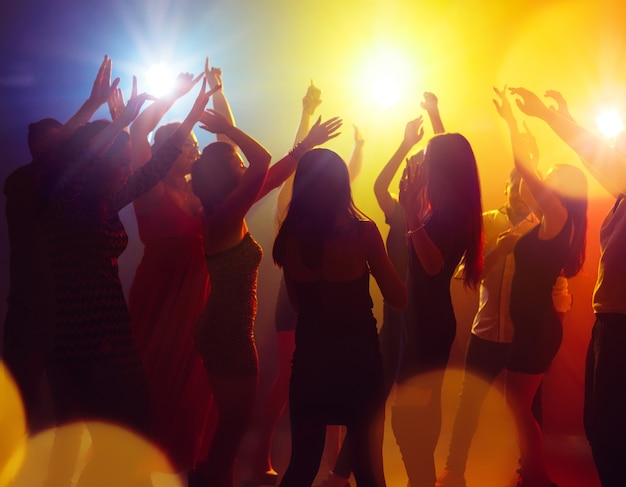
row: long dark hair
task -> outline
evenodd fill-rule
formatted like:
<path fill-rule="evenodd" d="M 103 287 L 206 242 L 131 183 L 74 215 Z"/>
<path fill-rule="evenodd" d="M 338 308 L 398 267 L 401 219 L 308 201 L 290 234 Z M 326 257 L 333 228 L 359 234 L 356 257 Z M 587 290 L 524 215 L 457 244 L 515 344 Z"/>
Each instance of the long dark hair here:
<path fill-rule="evenodd" d="M 554 166 L 564 175 L 562 177 L 566 179 L 565 188 L 557 193 L 566 209 L 573 225 L 568 256 L 562 271 L 562 275 L 568 278 L 573 277 L 579 273 L 584 263 L 586 256 L 587 211 L 588 202 L 587 197 L 587 181 L 583 172 L 578 168 L 569 164 L 559 164 Z"/>
<path fill-rule="evenodd" d="M 462 232 L 465 250 L 463 258 L 463 280 L 465 287 L 476 288 L 480 282 L 483 262 L 483 235 L 481 190 L 476 160 L 470 144 L 465 137 L 457 133 L 449 133 L 435 136 L 429 142 L 426 149 L 424 162 L 425 184 L 425 198 L 427 199 L 430 213 L 445 208 L 463 214 L 464 227 L 454 230 Z"/>
<path fill-rule="evenodd" d="M 278 232 L 273 249 L 273 260 L 281 268 L 285 261 L 288 239 L 293 238 L 298 243 L 303 261 L 308 268 L 317 269 L 321 264 L 323 243 L 333 234 L 337 216 L 343 215 L 354 220 L 368 219 L 354 204 L 351 194 L 350 180 L 346 164 L 339 155 L 328 149 L 318 148 L 309 151 L 300 159 L 294 178 L 292 196 L 286 216 Z"/>

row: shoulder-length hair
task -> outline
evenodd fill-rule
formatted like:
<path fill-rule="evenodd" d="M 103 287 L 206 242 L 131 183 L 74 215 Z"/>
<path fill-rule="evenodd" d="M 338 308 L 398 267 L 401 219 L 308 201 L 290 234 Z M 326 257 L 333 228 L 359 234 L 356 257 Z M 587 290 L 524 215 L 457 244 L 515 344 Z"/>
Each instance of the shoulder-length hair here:
<path fill-rule="evenodd" d="M 230 192 L 236 187 L 238 180 L 230 164 L 230 158 L 235 154 L 235 149 L 233 145 L 227 142 L 218 141 L 207 145 L 203 150 L 199 158 L 193 163 L 191 171 L 191 177 L 192 189 L 195 195 L 200 199 L 205 213 L 211 213 L 215 207 L 224 202 Z"/>
<path fill-rule="evenodd" d="M 321 265 L 323 243 L 333 234 L 338 216 L 342 215 L 354 220 L 368 219 L 354 204 L 351 193 L 350 180 L 346 164 L 339 155 L 328 149 L 318 148 L 309 151 L 300 159 L 294 178 L 292 194 L 286 217 L 280 227 L 273 248 L 273 260 L 281 268 L 285 261 L 288 240 L 292 238 L 297 242 L 303 261 L 309 268 L 316 269 Z"/>

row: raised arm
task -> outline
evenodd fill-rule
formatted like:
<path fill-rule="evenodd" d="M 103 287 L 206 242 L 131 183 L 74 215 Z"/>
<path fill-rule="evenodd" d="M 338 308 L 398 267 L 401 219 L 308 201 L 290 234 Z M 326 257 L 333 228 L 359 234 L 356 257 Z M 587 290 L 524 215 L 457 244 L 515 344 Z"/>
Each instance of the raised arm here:
<path fill-rule="evenodd" d="M 61 130 L 60 138 L 63 139 L 69 136 L 80 126 L 88 122 L 101 105 L 106 103 L 116 90 L 121 78 L 115 78 L 111 83 L 112 60 L 106 55 L 105 55 L 93 83 L 90 95 L 87 99 L 74 115 L 66 122 Z"/>
<path fill-rule="evenodd" d="M 574 122 L 571 116 L 567 117 L 562 110 L 552 110 L 543 103 L 535 93 L 523 88 L 510 88 L 511 93 L 520 97 L 516 102 L 521 111 L 527 114 L 544 120 L 557 135 L 576 152 L 595 179 L 611 194 L 616 198 L 621 194 L 626 194 L 626 158 L 613 150 L 607 142 L 601 137 L 596 135 Z M 552 97 L 557 92 L 549 91 L 545 95 Z"/>
<path fill-rule="evenodd" d="M 137 85 L 136 78 L 133 76 L 133 85 L 131 97 L 126 106 L 119 116 L 93 138 L 90 141 L 85 152 L 85 158 L 89 160 L 103 156 L 113 142 L 120 134 L 138 115 L 143 104 L 148 100 L 155 100 L 155 98 L 145 93 L 137 95 Z"/>
<path fill-rule="evenodd" d="M 499 90 L 494 87 L 494 91 L 500 100 L 493 100 L 497 111 L 507 124 L 510 134 L 513 151 L 514 162 L 517 170 L 539 206 L 543 214 L 541 223 L 546 235 L 555 235 L 561 229 L 567 218 L 567 212 L 560 199 L 550 187 L 544 182 L 532 160 L 531 153 L 524 138 L 520 132 L 509 101 L 506 95 L 506 90 Z"/>
<path fill-rule="evenodd" d="M 222 80 L 222 70 L 219 68 L 210 66 L 209 57 L 206 57 L 204 71 L 205 77 L 211 90 L 219 86 L 223 88 L 216 92 L 213 98 L 213 104 L 214 110 L 225 118 L 231 126 L 236 126 L 235 119 L 225 93 Z M 235 143 L 224 134 L 217 133 L 216 136 L 218 141 L 224 141 L 236 145 Z"/>
<path fill-rule="evenodd" d="M 147 162 L 151 157 L 151 148 L 148 140 L 148 136 L 155 128 L 165 114 L 173 105 L 177 100 L 189 92 L 193 87 L 199 78 L 194 79 L 193 75 L 188 73 L 180 73 L 177 78 L 174 85 L 170 92 L 161 97 L 145 109 L 130 126 L 131 154 L 131 170 L 135 170 Z"/>
<path fill-rule="evenodd" d="M 334 117 L 322 123 L 320 116 L 304 139 L 299 143 L 284 157 L 272 166 L 269 170 L 267 179 L 258 197 L 260 199 L 272 190 L 284 183 L 294 172 L 297 166 L 299 159 L 308 151 L 340 135 L 338 131 L 341 127 L 343 122 L 339 117 Z"/>
<path fill-rule="evenodd" d="M 404 210 L 406 234 L 413 249 L 425 272 L 431 276 L 437 275 L 442 270 L 445 263 L 441 251 L 432 240 L 425 226 L 424 217 L 426 212 L 423 188 L 422 165 L 407 164 L 407 170 L 401 179 L 399 201 Z"/>
<path fill-rule="evenodd" d="M 294 146 L 301 142 L 310 131 L 311 123 L 311 119 L 316 109 L 321 103 L 321 90 L 315 86 L 312 80 L 302 100 L 302 107 L 300 119 L 296 133 L 294 142 Z M 293 182 L 293 177 L 288 177 L 281 186 L 277 199 L 276 218 L 280 222 L 286 213 L 287 208 L 291 199 Z"/>
<path fill-rule="evenodd" d="M 158 183 L 167 173 L 178 156 L 194 125 L 200 119 L 213 91 L 206 91 L 206 81 L 203 81 L 201 89 L 189 113 L 167 140 L 152 156 L 150 160 L 131 175 L 128 179 L 122 191 L 118 194 L 116 203 L 120 209 L 127 204 L 142 196 Z M 131 97 L 126 108 L 120 117 L 112 125 L 124 118 L 126 111 L 130 109 L 135 97 Z"/>
<path fill-rule="evenodd" d="M 359 175 L 362 169 L 363 163 L 363 151 L 364 139 L 359 129 L 356 125 L 353 125 L 354 131 L 354 144 L 352 153 L 350 159 L 348 163 L 348 169 L 350 178 L 350 182 L 354 182 Z"/>
<path fill-rule="evenodd" d="M 421 107 L 427 112 L 434 132 L 436 134 L 440 134 L 445 132 L 445 130 L 440 114 L 438 107 L 438 100 L 435 94 L 428 92 L 423 92 L 424 99 L 421 103 Z"/>
<path fill-rule="evenodd" d="M 387 219 L 391 218 L 397 201 L 391 194 L 389 190 L 390 185 L 397 172 L 409 151 L 423 138 L 424 133 L 422 116 L 421 116 L 407 123 L 402 141 L 396 151 L 385 165 L 376 179 L 374 186 L 374 192 L 379 206 Z"/>
<path fill-rule="evenodd" d="M 214 110 L 206 110 L 201 119 L 201 128 L 215 134 L 220 133 L 225 135 L 239 147 L 250 164 L 241 177 L 236 187 L 227 197 L 214 216 L 222 221 L 236 221 L 243 220 L 247 212 L 257 199 L 266 179 L 271 158 L 271 154 L 258 142 L 246 133 L 231 124 L 229 120 Z"/>
<path fill-rule="evenodd" d="M 295 135 L 294 146 L 301 142 L 309 132 L 311 127 L 311 120 L 317 108 L 321 103 L 321 90 L 315 86 L 312 79 L 302 100 L 302 108 L 300 121 Z"/>

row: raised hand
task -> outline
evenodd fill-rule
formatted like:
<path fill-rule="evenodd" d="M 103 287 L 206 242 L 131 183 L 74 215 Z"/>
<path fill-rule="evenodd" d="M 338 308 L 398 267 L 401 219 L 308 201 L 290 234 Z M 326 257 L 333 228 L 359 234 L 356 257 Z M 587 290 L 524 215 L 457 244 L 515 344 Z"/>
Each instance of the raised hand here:
<path fill-rule="evenodd" d="M 511 105 L 506 95 L 506 85 L 502 90 L 498 90 L 495 86 L 493 89 L 499 99 L 499 101 L 494 98 L 493 102 L 499 115 L 508 123 L 515 123 L 515 118 L 512 109 Z"/>
<path fill-rule="evenodd" d="M 524 88 L 509 88 L 509 92 L 520 97 L 521 98 L 516 99 L 516 104 L 521 111 L 527 115 L 542 118 L 551 113 L 551 111 L 540 99 L 536 94 Z"/>
<path fill-rule="evenodd" d="M 415 119 L 408 122 L 405 128 L 404 135 L 404 142 L 408 145 L 413 146 L 420 142 L 424 135 L 423 121 L 423 117 L 419 115 L 419 117 Z"/>
<path fill-rule="evenodd" d="M 193 74 L 187 73 L 180 73 L 177 77 L 168 95 L 172 96 L 177 99 L 181 97 L 190 92 L 194 85 L 198 82 L 202 75 L 194 78 Z"/>
<path fill-rule="evenodd" d="M 199 121 L 205 112 L 205 108 L 211 96 L 217 91 L 221 90 L 222 86 L 218 85 L 206 92 L 206 88 L 207 82 L 204 78 L 202 84 L 199 94 L 194 103 L 190 112 L 186 118 L 190 120 Z"/>
<path fill-rule="evenodd" d="M 539 160 L 539 151 L 536 139 L 534 135 L 530 131 L 526 123 L 527 122 L 523 122 L 524 131 L 520 132 L 520 136 L 521 140 L 524 145 L 535 168 L 539 167 L 538 166 Z"/>
<path fill-rule="evenodd" d="M 117 86 L 107 101 L 108 106 L 111 117 L 112 120 L 116 120 L 120 115 L 125 108 L 126 104 L 123 93 L 122 89 Z"/>
<path fill-rule="evenodd" d="M 561 115 L 568 119 L 573 120 L 571 115 L 566 101 L 564 97 L 560 92 L 553 90 L 547 90 L 544 95 L 546 97 L 551 98 L 556 102 L 556 106 L 552 105 L 551 104 L 550 109 Z"/>
<path fill-rule="evenodd" d="M 92 85 L 92 89 L 88 100 L 99 106 L 100 106 L 107 102 L 114 93 L 120 81 L 119 77 L 115 78 L 111 84 L 112 61 L 106 54 Z"/>
<path fill-rule="evenodd" d="M 360 130 L 357 126 L 353 124 L 354 134 L 354 140 L 355 144 L 358 144 L 363 145 L 365 141 L 363 136 Z"/>
<path fill-rule="evenodd" d="M 423 175 L 422 167 L 418 157 L 413 156 L 406 159 L 406 166 L 403 172 L 399 187 L 399 203 L 407 212 L 411 212 L 412 214 L 421 216 L 423 203 L 421 195 L 421 190 Z M 423 152 L 420 151 L 422 159 L 423 161 Z"/>
<path fill-rule="evenodd" d="M 309 132 L 301 143 L 305 148 L 309 149 L 322 144 L 338 136 L 342 132 L 337 132 L 344 122 L 340 117 L 334 117 L 324 122 L 321 122 L 321 115 L 311 128 Z"/>
<path fill-rule="evenodd" d="M 216 111 L 211 109 L 209 109 L 204 111 L 199 120 L 201 123 L 200 128 L 215 134 L 222 134 L 226 132 L 232 125 L 228 119 Z"/>
<path fill-rule="evenodd" d="M 428 92 L 424 92 L 423 96 L 424 100 L 420 104 L 421 108 L 429 112 L 438 110 L 438 100 L 435 94 Z"/>
<path fill-rule="evenodd" d="M 214 89 L 217 85 L 222 86 L 222 71 L 220 68 L 212 67 L 210 66 L 209 57 L 207 56 L 205 60 L 204 75 L 209 85 L 210 89 Z"/>
<path fill-rule="evenodd" d="M 303 112 L 304 112 L 312 116 L 316 109 L 321 103 L 321 90 L 314 85 L 312 79 L 310 84 L 305 95 L 302 100 L 303 108 Z"/>

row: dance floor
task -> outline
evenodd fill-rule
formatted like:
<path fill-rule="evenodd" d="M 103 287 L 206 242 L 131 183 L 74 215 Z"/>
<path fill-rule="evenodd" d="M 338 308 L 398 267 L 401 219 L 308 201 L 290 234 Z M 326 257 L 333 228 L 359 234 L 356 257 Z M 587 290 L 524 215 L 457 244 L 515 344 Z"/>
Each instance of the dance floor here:
<path fill-rule="evenodd" d="M 512 423 L 502 397 L 496 390 L 492 389 L 484 405 L 478 430 L 474 438 L 468 461 L 466 477 L 468 487 L 513 487 L 518 454 Z M 550 474 L 559 487 L 600 487 L 587 442 L 583 435 L 552 432 L 549 425 L 545 425 L 545 453 Z M 42 486 L 50 460 L 50 452 L 54 433 L 52 429 L 29 439 L 24 462 L 16 478 L 9 485 L 13 487 L 25 487 Z M 461 380 L 461 373 L 449 372 L 446 376 L 443 394 L 442 419 L 442 430 L 435 456 L 438 473 L 443 469 Z M 399 452 L 390 425 L 390 410 L 388 406 L 384 445 L 385 474 L 388 487 L 406 487 L 407 479 Z M 254 429 L 246 438 L 241 448 L 237 472 L 237 486 L 251 486 L 254 446 L 257 438 Z M 280 422 L 275 438 L 273 454 L 275 469 L 283 473 L 289 461 L 289 426 L 286 414 Z M 332 459 L 337 443 L 337 435 L 331 430 L 328 437 L 326 450 L 315 484 L 324 480 L 332 466 Z M 87 430 L 83 429 L 72 483 L 76 486 L 76 481 L 90 453 L 90 439 Z M 151 475 L 154 487 L 181 487 L 186 485 L 182 478 L 171 473 L 156 473 Z M 129 441 L 122 434 L 119 438 L 120 452 Z M 115 468 L 117 460 L 112 458 L 110 468 Z M 356 486 L 351 478 L 351 486 Z"/>

